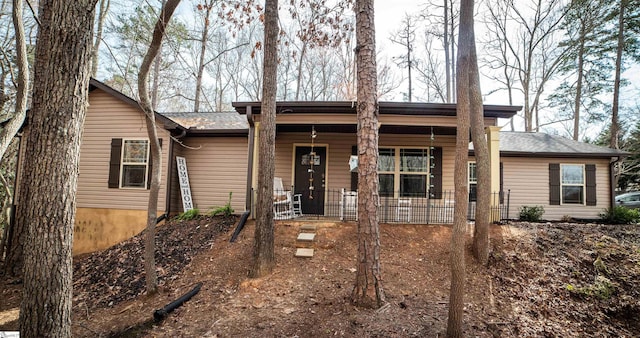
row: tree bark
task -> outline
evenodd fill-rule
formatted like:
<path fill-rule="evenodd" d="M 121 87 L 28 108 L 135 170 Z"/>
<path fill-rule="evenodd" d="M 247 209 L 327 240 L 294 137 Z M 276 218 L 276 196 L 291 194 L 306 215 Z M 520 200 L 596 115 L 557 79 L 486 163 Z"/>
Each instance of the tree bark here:
<path fill-rule="evenodd" d="M 264 27 L 264 47 L 262 99 L 259 141 L 259 163 L 261 169 L 258 176 L 258 188 L 256 212 L 256 223 L 253 252 L 253 260 L 249 275 L 253 278 L 259 278 L 271 273 L 275 266 L 274 237 L 273 192 L 273 181 L 275 170 L 274 156 L 275 150 L 275 124 L 277 81 L 277 38 L 279 30 L 278 23 L 278 0 L 265 0 Z"/>
<path fill-rule="evenodd" d="M 30 122 L 25 132 L 28 139 L 25 155 L 26 161 L 21 182 L 21 203 L 18 207 L 18 221 L 26 227 L 24 251 L 24 288 L 19 320 L 21 335 L 25 337 L 71 337 L 72 261 L 73 229 L 76 205 L 75 197 L 77 184 L 80 143 L 87 106 L 94 11 L 96 0 L 81 0 L 70 2 L 42 0 L 39 11 L 41 24 L 39 28 L 35 52 L 34 75 L 38 85 L 33 88 L 32 105 L 30 111 Z"/>
<path fill-rule="evenodd" d="M 577 53 L 578 58 L 577 73 L 578 76 L 576 84 L 576 94 L 574 104 L 574 123 L 573 138 L 576 142 L 579 140 L 580 124 L 580 112 L 582 97 L 582 88 L 584 68 L 584 58 L 586 38 L 586 31 L 585 24 L 583 21 L 580 25 L 580 29 L 579 44 Z M 582 17 L 580 20 L 582 21 Z"/>
<path fill-rule="evenodd" d="M 477 184 L 476 203 L 475 222 L 473 242 L 473 249 L 474 255 L 480 264 L 484 265 L 488 264 L 490 239 L 489 236 L 489 230 L 491 219 L 491 194 L 496 192 L 491 192 L 491 164 L 487 141 L 485 135 L 484 114 L 475 40 L 474 25 L 473 16 L 470 16 L 471 22 L 460 23 L 460 29 L 464 29 L 469 30 L 470 39 L 469 43 L 470 55 L 468 67 L 469 67 L 469 79 L 468 88 L 470 104 L 471 129 L 477 172 Z M 473 1 L 471 5 L 473 11 Z"/>
<path fill-rule="evenodd" d="M 621 79 L 622 57 L 624 49 L 624 16 L 628 0 L 620 0 L 619 16 L 618 21 L 618 39 L 616 51 L 615 71 L 614 88 L 611 119 L 610 134 L 610 148 L 619 149 L 619 135 L 620 131 L 619 120 L 619 102 Z"/>
<path fill-rule="evenodd" d="M 18 70 L 15 110 L 14 116 L 11 119 L 0 132 L 0 161 L 3 159 L 11 142 L 24 123 L 26 115 L 29 87 L 29 71 L 25 38 L 25 33 L 22 12 L 23 7 L 22 0 L 13 0 L 12 18 L 15 32 L 16 46 L 16 58 Z M 23 244 L 25 231 L 23 223 L 9 222 L 9 226 L 14 228 L 5 233 L 13 235 L 7 240 L 3 235 L 3 240 L 7 247 L 7 256 L 4 269 L 6 274 L 14 276 L 21 274 L 23 258 Z M 0 258 L 3 258 L 4 246 L 0 246 Z M 2 213 L 6 210 L 3 208 Z"/>
<path fill-rule="evenodd" d="M 154 294 L 157 290 L 157 277 L 155 259 L 155 231 L 157 214 L 158 198 L 160 187 L 160 177 L 162 162 L 160 144 L 158 139 L 155 118 L 155 114 L 147 86 L 151 64 L 159 53 L 166 28 L 170 20 L 173 13 L 181 0 L 168 0 L 163 7 L 158 20 L 155 25 L 152 39 L 147 52 L 140 67 L 138 78 L 138 87 L 141 107 L 145 113 L 146 117 L 146 127 L 149 139 L 150 147 L 150 156 L 152 164 L 152 170 L 150 179 L 150 186 L 147 212 L 147 223 L 145 231 L 145 250 L 144 257 L 147 294 Z"/>
<path fill-rule="evenodd" d="M 471 105 L 469 87 L 471 48 L 473 36 L 469 24 L 473 22 L 473 0 L 462 0 L 460 6 L 460 18 L 456 80 L 457 106 L 457 130 L 454 172 L 454 179 L 455 191 L 454 222 L 451 241 L 451 280 L 447 330 L 447 337 L 463 337 L 462 325 L 463 321 L 464 297 L 465 259 L 464 251 L 465 243 L 465 231 L 467 222 L 468 190 L 468 166 L 469 120 Z"/>
<path fill-rule="evenodd" d="M 444 27 L 443 42 L 445 57 L 445 67 L 446 89 L 446 101 L 447 103 L 451 102 L 451 70 L 450 65 L 451 61 L 449 51 L 449 25 L 448 0 L 444 0 Z"/>
<path fill-rule="evenodd" d="M 359 164 L 358 171 L 358 247 L 355 284 L 352 294 L 352 301 L 359 306 L 377 308 L 383 305 L 386 301 L 382 285 L 382 279 L 380 265 L 380 241 L 378 209 L 379 205 L 378 156 L 378 117 L 377 82 L 374 13 L 373 0 L 358 0 L 355 7 L 356 17 L 356 33 L 357 91 L 357 106 L 358 124 L 357 133 L 358 155 Z"/>
<path fill-rule="evenodd" d="M 92 51 L 92 66 L 91 73 L 93 77 L 96 77 L 98 68 L 99 58 L 99 47 L 101 43 L 102 39 L 103 30 L 104 22 L 110 6 L 110 0 L 100 0 L 100 9 L 98 14 L 97 21 L 96 35 Z"/>
<path fill-rule="evenodd" d="M 213 8 L 213 1 L 206 1 L 202 6 L 202 10 L 206 11 L 205 12 L 204 19 L 204 25 L 200 40 L 201 45 L 199 58 L 198 67 L 196 78 L 196 83 L 194 103 L 194 112 L 200 112 L 200 97 L 202 94 L 202 85 L 203 77 L 205 66 L 206 61 L 205 61 L 209 31 L 210 19 L 210 14 Z"/>

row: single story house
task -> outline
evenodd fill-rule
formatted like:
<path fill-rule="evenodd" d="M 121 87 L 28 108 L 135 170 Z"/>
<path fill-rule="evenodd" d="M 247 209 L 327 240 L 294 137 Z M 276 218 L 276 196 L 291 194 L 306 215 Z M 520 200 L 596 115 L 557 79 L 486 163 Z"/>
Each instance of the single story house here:
<path fill-rule="evenodd" d="M 140 232 L 146 226 L 147 184 L 150 171 L 145 117 L 137 102 L 100 81 L 92 79 L 90 83 L 89 105 L 82 139 L 77 196 L 77 210 L 74 239 L 74 255 L 108 247 Z M 566 215 L 577 218 L 595 218 L 613 202 L 612 165 L 627 153 L 540 133 L 504 132 L 497 126 L 498 118 L 510 118 L 522 108 L 514 106 L 484 105 L 484 116 L 491 156 L 494 218 L 517 218 L 519 206 L 543 205 L 545 209 L 544 219 L 560 219 Z M 183 157 L 186 161 L 193 205 L 203 211 L 226 204 L 231 192 L 231 206 L 238 212 L 252 209 L 257 181 L 261 102 L 234 102 L 235 111 L 208 113 L 157 113 L 158 132 L 162 142 L 162 175 L 158 214 L 175 214 L 183 211 L 175 157 Z M 380 217 L 383 222 L 426 223 L 447 223 L 452 221 L 454 183 L 453 172 L 456 135 L 456 104 L 379 102 L 379 171 L 381 204 Z M 355 165 L 357 120 L 355 102 L 278 102 L 276 119 L 275 176 L 281 179 L 283 188 L 296 198 L 297 212 L 288 215 L 318 218 L 345 219 L 345 191 L 357 191 L 357 174 L 351 169 Z M 469 181 L 472 196 L 475 184 L 475 164 L 470 146 Z M 19 192 L 16 192 L 16 207 L 20 207 Z M 473 219 L 473 195 L 469 215 Z"/>

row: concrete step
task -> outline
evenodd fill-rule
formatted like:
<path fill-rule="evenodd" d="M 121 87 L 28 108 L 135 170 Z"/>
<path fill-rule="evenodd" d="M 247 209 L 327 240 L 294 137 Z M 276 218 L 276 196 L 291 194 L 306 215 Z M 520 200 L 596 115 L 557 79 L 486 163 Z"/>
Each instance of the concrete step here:
<path fill-rule="evenodd" d="M 308 223 L 300 226 L 300 231 L 303 232 L 314 232 L 317 230 L 317 226 L 314 224 L 308 224 Z"/>
<path fill-rule="evenodd" d="M 313 257 L 314 253 L 314 249 L 310 248 L 297 248 L 296 252 L 295 253 L 295 257 L 308 258 L 309 258 Z"/>
<path fill-rule="evenodd" d="M 302 242 L 313 242 L 315 239 L 316 234 L 314 233 L 299 233 L 298 238 L 297 236 L 297 241 Z"/>

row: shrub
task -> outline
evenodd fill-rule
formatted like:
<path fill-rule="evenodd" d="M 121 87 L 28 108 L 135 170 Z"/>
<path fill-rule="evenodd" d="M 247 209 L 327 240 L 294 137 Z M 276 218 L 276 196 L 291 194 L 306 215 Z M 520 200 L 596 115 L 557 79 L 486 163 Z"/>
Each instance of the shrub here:
<path fill-rule="evenodd" d="M 195 208 L 188 211 L 182 213 L 177 216 L 176 217 L 177 220 L 181 220 L 186 221 L 191 220 L 195 218 L 199 215 L 199 209 Z"/>
<path fill-rule="evenodd" d="M 224 206 L 216 208 L 209 213 L 210 216 L 216 216 L 221 214 L 227 217 L 232 215 L 234 213 L 234 209 L 231 206 L 232 191 L 229 194 L 229 199 L 227 203 Z"/>
<path fill-rule="evenodd" d="M 561 219 L 562 222 L 572 222 L 573 220 L 573 218 L 571 216 L 567 215 L 563 215 Z"/>
<path fill-rule="evenodd" d="M 616 288 L 609 279 L 601 275 L 597 275 L 595 280 L 593 284 L 583 287 L 577 287 L 571 284 L 567 284 L 566 288 L 570 293 L 580 297 L 589 298 L 597 298 L 603 300 L 609 299 L 616 292 Z"/>
<path fill-rule="evenodd" d="M 634 224 L 640 222 L 640 212 L 635 209 L 630 209 L 623 206 L 614 206 L 616 207 L 606 209 L 600 215 L 601 220 L 607 223 L 612 224 Z"/>
<path fill-rule="evenodd" d="M 544 213 L 544 207 L 542 206 L 522 206 L 519 210 L 519 219 L 523 221 L 536 222 L 540 221 L 542 216 Z"/>

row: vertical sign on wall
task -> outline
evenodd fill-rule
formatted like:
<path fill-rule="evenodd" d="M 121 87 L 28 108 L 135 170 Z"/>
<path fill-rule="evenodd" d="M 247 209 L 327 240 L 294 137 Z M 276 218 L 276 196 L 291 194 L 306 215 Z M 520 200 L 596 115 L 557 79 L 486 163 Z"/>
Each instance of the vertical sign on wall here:
<path fill-rule="evenodd" d="M 176 156 L 177 168 L 178 175 L 181 194 L 182 198 L 183 210 L 185 212 L 193 209 L 193 203 L 190 188 L 189 180 L 187 171 L 186 160 L 184 157 Z"/>

